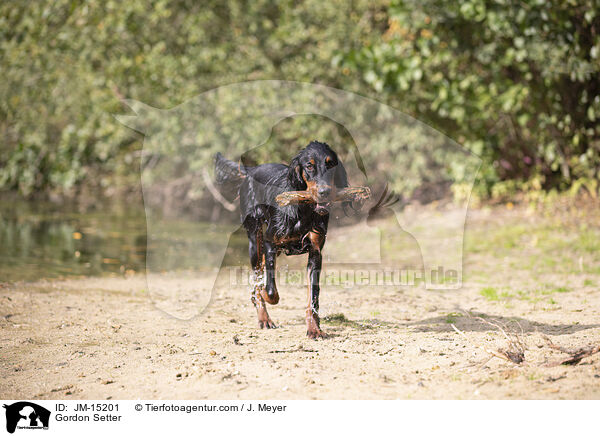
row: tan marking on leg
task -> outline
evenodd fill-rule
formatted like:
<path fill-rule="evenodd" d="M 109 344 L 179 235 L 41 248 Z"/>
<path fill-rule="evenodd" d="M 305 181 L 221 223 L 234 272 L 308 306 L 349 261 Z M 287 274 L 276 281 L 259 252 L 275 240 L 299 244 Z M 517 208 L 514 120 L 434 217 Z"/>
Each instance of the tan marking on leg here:
<path fill-rule="evenodd" d="M 311 270 L 312 269 L 308 268 L 307 287 L 307 297 L 308 303 L 306 313 L 307 336 L 312 339 L 324 338 L 326 336 L 324 332 L 320 329 L 320 321 L 319 316 L 317 310 L 313 307 L 312 300 L 312 277 Z"/>
<path fill-rule="evenodd" d="M 311 230 L 307 235 L 310 241 L 313 248 L 318 251 L 321 251 L 325 241 L 325 235 L 314 230 Z"/>
<path fill-rule="evenodd" d="M 260 228 L 257 234 L 257 255 L 260 260 L 259 266 L 254 272 L 254 283 L 252 283 L 252 289 L 251 300 L 257 310 L 258 324 L 260 328 L 275 328 L 276 326 L 270 318 L 266 309 L 265 301 L 262 295 L 266 295 L 265 285 L 266 275 L 265 267 L 266 265 L 263 247 L 263 239 L 262 228 Z"/>

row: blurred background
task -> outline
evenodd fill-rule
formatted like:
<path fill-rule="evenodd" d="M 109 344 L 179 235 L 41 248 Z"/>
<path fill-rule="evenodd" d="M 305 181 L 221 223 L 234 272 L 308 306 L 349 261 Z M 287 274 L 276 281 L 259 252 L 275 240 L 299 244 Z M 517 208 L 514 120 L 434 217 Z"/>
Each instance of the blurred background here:
<path fill-rule="evenodd" d="M 145 266 L 146 232 L 139 171 L 156 163 L 155 156 L 142 154 L 143 136 L 117 122 L 113 115 L 131 113 L 121 100 L 128 98 L 167 110 L 216 87 L 243 81 L 271 79 L 310 82 L 342 89 L 383 102 L 428 124 L 483 159 L 474 188 L 472 204 L 536 205 L 574 197 L 587 204 L 597 201 L 600 163 L 600 58 L 600 1 L 474 0 L 453 3 L 436 0 L 404 1 L 202 1 L 59 1 L 3 2 L 0 6 L 0 130 L 0 282 L 69 275 L 134 274 Z M 391 185 L 407 202 L 432 203 L 464 195 L 464 188 L 451 171 L 457 164 L 450 155 L 416 169 L 421 183 L 403 185 L 402 153 L 389 153 L 387 170 Z M 314 118 L 291 119 L 276 127 L 257 160 L 286 160 L 280 151 L 298 149 L 312 139 L 325 139 L 336 144 L 350 140 L 343 127 Z M 199 198 L 193 184 L 179 183 L 176 198 L 183 203 L 195 200 L 189 217 L 201 221 L 214 214 L 215 199 L 207 193 Z M 211 163 L 212 153 L 198 153 L 180 169 L 183 174 Z M 441 170 L 449 177 L 443 189 L 426 189 L 432 173 Z M 234 212 L 220 218 L 236 220 Z M 385 148 L 368 151 L 385 153 Z"/>

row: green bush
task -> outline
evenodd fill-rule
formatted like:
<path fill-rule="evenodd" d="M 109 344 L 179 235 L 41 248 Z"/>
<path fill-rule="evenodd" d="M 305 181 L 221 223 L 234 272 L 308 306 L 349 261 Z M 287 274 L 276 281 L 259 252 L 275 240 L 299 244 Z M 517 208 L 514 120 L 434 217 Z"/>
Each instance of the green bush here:
<path fill-rule="evenodd" d="M 119 124 L 112 115 L 127 112 L 120 100 L 125 96 L 165 110 L 219 85 L 256 79 L 283 79 L 319 83 L 365 94 L 406 112 L 442 131 L 484 159 L 478 189 L 482 195 L 510 195 L 517 190 L 563 189 L 596 191 L 600 158 L 600 83 L 598 76 L 600 49 L 600 0 L 536 1 L 469 0 L 455 3 L 438 0 L 319 1 L 307 0 L 303 2 L 157 0 L 153 1 L 46 0 L 35 2 L 3 2 L 0 6 L 0 133 L 0 189 L 16 190 L 25 196 L 44 191 L 69 196 L 84 184 L 105 189 L 136 183 L 141 137 Z M 367 143 L 390 164 L 393 187 L 403 189 L 401 168 L 411 165 L 423 174 L 449 169 L 460 173 L 461 158 L 434 156 L 435 165 L 427 169 L 428 162 L 402 162 L 398 150 L 380 149 Z M 307 127 L 290 122 L 279 142 L 290 143 Z M 192 162 L 192 168 L 207 164 L 208 155 L 203 162 Z M 453 192 L 464 193 L 467 187 L 457 185 Z"/>
<path fill-rule="evenodd" d="M 341 0 L 292 2 L 251 1 L 137 0 L 126 1 L 74 0 L 44 0 L 33 2 L 1 2 L 0 7 L 0 131 L 0 189 L 17 190 L 25 196 L 38 192 L 72 193 L 75 187 L 85 184 L 106 188 L 135 181 L 122 178 L 138 173 L 141 138 L 115 120 L 113 114 L 126 113 L 127 109 L 119 102 L 123 98 L 131 98 L 162 109 L 168 109 L 205 91 L 225 84 L 256 79 L 281 79 L 319 82 L 343 88 L 339 72 L 330 66 L 335 53 L 347 52 L 373 33 L 373 26 L 387 19 L 381 4 L 360 0 L 350 3 Z"/>
<path fill-rule="evenodd" d="M 408 112 L 438 128 L 483 158 L 479 191 L 489 196 L 497 183 L 508 180 L 523 188 L 530 179 L 540 181 L 540 187 L 564 189 L 579 179 L 596 180 L 600 166 L 600 83 L 598 76 L 600 61 L 600 2 L 595 0 L 546 1 L 528 0 L 516 3 L 504 0 L 469 0 L 462 2 L 447 2 L 440 0 L 393 0 L 389 12 L 389 26 L 382 38 L 372 45 L 350 51 L 339 64 L 360 73 L 366 83 L 393 105 Z"/>

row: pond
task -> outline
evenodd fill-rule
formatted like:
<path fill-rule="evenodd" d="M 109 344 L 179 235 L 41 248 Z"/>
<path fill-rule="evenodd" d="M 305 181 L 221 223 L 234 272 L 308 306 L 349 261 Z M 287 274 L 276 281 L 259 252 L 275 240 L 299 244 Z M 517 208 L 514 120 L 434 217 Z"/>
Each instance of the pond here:
<path fill-rule="evenodd" d="M 32 281 L 44 278 L 57 278 L 83 276 L 112 275 L 129 276 L 145 271 L 147 247 L 146 216 L 141 202 L 117 203 L 83 212 L 75 205 L 67 206 L 0 198 L 0 282 Z M 189 220 L 162 220 L 162 224 L 170 228 L 165 237 L 152 242 L 154 249 L 169 251 L 169 263 L 153 268 L 159 270 L 194 269 L 202 256 L 198 251 L 198 238 L 210 241 L 211 236 L 220 231 L 217 225 Z M 230 241 L 228 252 L 236 251 L 236 258 L 242 259 L 247 250 L 247 241 L 244 234 L 238 232 Z M 206 255 L 210 254 L 211 247 L 209 242 L 203 245 Z M 194 255 L 190 256 L 191 244 L 194 240 Z"/>

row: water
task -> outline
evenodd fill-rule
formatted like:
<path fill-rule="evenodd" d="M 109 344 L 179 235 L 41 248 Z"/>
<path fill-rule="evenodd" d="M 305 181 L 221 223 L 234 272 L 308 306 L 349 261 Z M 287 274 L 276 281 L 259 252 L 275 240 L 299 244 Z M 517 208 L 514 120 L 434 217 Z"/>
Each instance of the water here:
<path fill-rule="evenodd" d="M 0 282 L 31 281 L 43 278 L 55 278 L 108 275 L 119 276 L 129 276 L 145 271 L 147 242 L 145 213 L 141 203 L 116 204 L 81 213 L 75 205 L 66 207 L 45 203 L 8 200 L 0 198 Z M 171 235 L 179 235 L 178 239 L 166 237 L 153 243 L 155 249 L 172 251 L 169 264 L 159 266 L 161 270 L 190 269 L 197 267 L 198 258 L 197 245 L 198 238 L 210 238 L 212 233 L 220 230 L 213 224 L 190 220 L 165 221 Z M 247 260 L 247 241 L 244 234 L 240 233 L 230 240 L 230 251 L 234 251 L 236 258 Z M 185 240 L 196 241 L 194 256 L 190 256 Z M 206 244 L 207 256 L 211 245 Z M 182 242 L 181 235 L 186 235 Z"/>
<path fill-rule="evenodd" d="M 84 213 L 78 212 L 75 206 L 64 207 L 45 203 L 18 201 L 2 199 L 0 203 L 0 282 L 60 277 L 134 273 L 142 270 L 145 266 L 146 246 L 146 225 L 143 207 L 113 207 Z"/>

